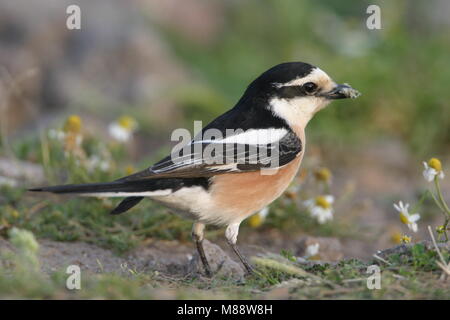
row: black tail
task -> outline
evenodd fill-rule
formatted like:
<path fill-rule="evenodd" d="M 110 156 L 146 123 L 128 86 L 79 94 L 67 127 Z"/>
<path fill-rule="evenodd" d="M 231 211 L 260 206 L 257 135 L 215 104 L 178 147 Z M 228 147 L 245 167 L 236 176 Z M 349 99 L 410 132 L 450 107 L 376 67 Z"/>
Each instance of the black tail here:
<path fill-rule="evenodd" d="M 61 185 L 44 187 L 28 189 L 29 191 L 38 192 L 48 192 L 60 194 L 65 194 L 69 193 L 82 194 L 99 193 L 99 195 L 102 193 L 117 192 L 115 193 L 139 192 L 152 191 L 157 190 L 157 184 L 155 184 L 155 180 L 147 179 L 148 180 L 125 181 L 116 181 L 104 183 L 78 184 Z"/>

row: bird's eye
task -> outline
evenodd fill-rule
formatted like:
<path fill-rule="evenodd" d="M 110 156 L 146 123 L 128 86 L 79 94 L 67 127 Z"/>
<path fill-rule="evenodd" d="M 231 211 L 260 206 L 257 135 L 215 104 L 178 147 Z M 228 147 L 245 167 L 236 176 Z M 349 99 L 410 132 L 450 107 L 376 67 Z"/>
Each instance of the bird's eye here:
<path fill-rule="evenodd" d="M 315 83 L 311 82 L 308 82 L 303 85 L 304 90 L 306 93 L 310 93 L 310 94 L 315 92 L 317 89 L 317 85 Z"/>

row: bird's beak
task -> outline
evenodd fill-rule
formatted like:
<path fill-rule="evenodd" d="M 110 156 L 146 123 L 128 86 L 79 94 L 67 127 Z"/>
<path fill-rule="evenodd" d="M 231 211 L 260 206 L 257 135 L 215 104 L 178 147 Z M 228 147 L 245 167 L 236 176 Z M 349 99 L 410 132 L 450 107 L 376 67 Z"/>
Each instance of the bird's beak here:
<path fill-rule="evenodd" d="M 352 98 L 356 98 L 361 95 L 361 93 L 349 85 L 345 83 L 343 84 L 339 84 L 335 86 L 332 90 L 321 94 L 321 96 L 326 98 L 329 99 L 341 99 Z"/>

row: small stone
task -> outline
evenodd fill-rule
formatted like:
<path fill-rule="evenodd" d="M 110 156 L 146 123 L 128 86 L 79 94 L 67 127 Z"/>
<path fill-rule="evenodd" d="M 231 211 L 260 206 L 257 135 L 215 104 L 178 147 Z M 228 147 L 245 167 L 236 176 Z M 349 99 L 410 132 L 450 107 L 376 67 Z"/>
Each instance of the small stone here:
<path fill-rule="evenodd" d="M 0 158 L 0 184 L 15 186 L 20 185 L 25 183 L 43 183 L 45 180 L 44 170 L 43 170 L 42 166 L 29 162 L 17 160 L 16 159 Z"/>

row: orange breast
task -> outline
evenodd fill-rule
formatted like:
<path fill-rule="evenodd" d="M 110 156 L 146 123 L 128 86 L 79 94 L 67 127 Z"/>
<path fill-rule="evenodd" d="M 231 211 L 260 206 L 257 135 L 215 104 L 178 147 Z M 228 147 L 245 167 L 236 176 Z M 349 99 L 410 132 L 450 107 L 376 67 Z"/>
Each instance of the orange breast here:
<path fill-rule="evenodd" d="M 287 165 L 275 171 L 270 175 L 264 175 L 259 171 L 244 173 L 218 175 L 214 177 L 211 192 L 213 198 L 216 205 L 226 208 L 228 213 L 237 216 L 230 219 L 242 220 L 264 207 L 281 195 L 283 191 L 287 188 L 297 172 L 300 165 L 303 153 Z"/>

